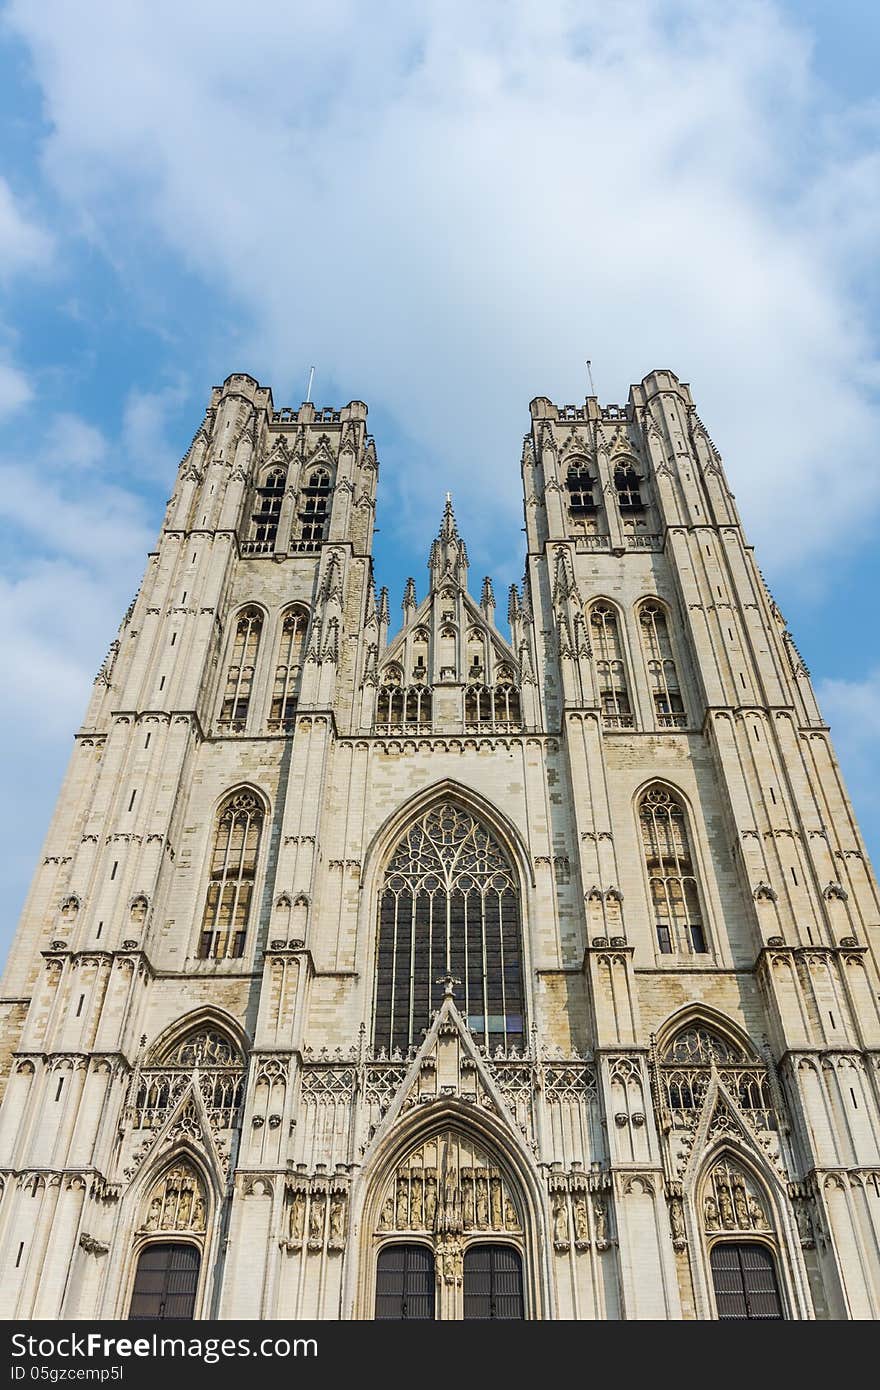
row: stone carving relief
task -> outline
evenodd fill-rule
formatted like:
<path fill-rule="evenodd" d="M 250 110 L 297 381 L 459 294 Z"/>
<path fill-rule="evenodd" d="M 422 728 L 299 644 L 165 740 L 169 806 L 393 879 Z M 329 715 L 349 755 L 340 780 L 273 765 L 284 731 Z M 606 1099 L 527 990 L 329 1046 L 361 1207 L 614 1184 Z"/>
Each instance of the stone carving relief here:
<path fill-rule="evenodd" d="M 147 1203 L 143 1229 L 150 1232 L 186 1232 L 203 1233 L 206 1228 L 206 1202 L 204 1185 L 196 1172 L 188 1163 L 178 1163 L 166 1172 L 153 1188 Z"/>
<path fill-rule="evenodd" d="M 714 1165 L 707 1178 L 703 1188 L 702 1213 L 706 1233 L 722 1232 L 769 1232 L 771 1228 L 766 1209 L 766 1197 L 756 1181 L 740 1166 L 730 1159 L 724 1158 Z"/>
<path fill-rule="evenodd" d="M 523 1228 L 515 1199 L 501 1170 L 481 1148 L 452 1130 L 430 1139 L 413 1152 L 397 1169 L 388 1186 L 380 1208 L 379 1231 L 383 1233 L 420 1231 L 469 1233 L 482 1231 L 517 1232 Z"/>

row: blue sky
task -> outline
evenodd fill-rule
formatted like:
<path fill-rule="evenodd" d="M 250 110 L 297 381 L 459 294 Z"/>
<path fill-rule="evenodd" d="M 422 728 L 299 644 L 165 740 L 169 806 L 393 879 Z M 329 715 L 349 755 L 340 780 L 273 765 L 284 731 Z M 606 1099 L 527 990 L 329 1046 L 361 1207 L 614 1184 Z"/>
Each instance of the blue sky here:
<path fill-rule="evenodd" d="M 473 588 L 490 572 L 499 594 L 522 573 L 519 453 L 531 396 L 582 400 L 587 356 L 603 401 L 624 401 L 629 383 L 664 365 L 688 381 L 724 461 L 762 568 L 812 672 L 875 864 L 880 858 L 880 645 L 878 633 L 878 298 L 880 6 L 850 3 L 653 0 L 387 4 L 345 3 L 266 3 L 253 12 L 224 0 L 13 4 L 0 9 L 0 534 L 0 623 L 3 629 L 4 857 L 0 949 L 10 941 L 94 675 L 137 586 L 175 474 L 214 384 L 241 369 L 272 385 L 276 404 L 299 404 L 313 362 L 319 405 L 366 399 L 381 461 L 376 567 L 397 614 L 407 573 L 424 593 L 427 552 L 449 486 L 471 555 Z"/>

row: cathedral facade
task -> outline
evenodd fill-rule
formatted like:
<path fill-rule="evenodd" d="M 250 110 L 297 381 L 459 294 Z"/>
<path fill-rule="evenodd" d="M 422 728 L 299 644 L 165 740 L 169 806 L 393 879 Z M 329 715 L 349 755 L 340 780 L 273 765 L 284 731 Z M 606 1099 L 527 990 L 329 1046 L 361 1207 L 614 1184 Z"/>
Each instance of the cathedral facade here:
<path fill-rule="evenodd" d="M 427 593 L 408 581 L 397 633 L 371 562 L 378 465 L 365 407 L 274 409 L 270 390 L 239 374 L 217 389 L 175 481 L 156 550 L 96 681 L 3 980 L 0 1133 L 0 1316 L 7 1318 L 380 1319 L 872 1319 L 880 1314 L 880 1071 L 878 891 L 805 666 L 745 539 L 719 457 L 684 384 L 660 370 L 632 388 L 626 407 L 534 401 L 521 462 L 528 556 L 523 586 L 511 588 L 503 633 L 490 580 L 470 595 L 467 553 L 448 499 L 430 554 Z"/>

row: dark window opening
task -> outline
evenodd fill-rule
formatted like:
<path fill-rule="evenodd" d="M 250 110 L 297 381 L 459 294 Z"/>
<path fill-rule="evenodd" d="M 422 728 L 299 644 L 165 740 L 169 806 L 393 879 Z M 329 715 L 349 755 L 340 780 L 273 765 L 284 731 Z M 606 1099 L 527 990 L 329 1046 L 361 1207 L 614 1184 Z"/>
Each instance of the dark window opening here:
<path fill-rule="evenodd" d="M 715 1244 L 711 1252 L 711 1264 L 718 1316 L 722 1320 L 781 1320 L 783 1316 L 773 1256 L 765 1246 L 755 1243 L 723 1243 Z"/>
<path fill-rule="evenodd" d="M 169 1319 L 193 1320 L 200 1263 L 200 1253 L 193 1245 L 176 1243 L 157 1243 L 146 1246 L 139 1258 L 129 1313 L 129 1320 Z"/>
<path fill-rule="evenodd" d="M 435 1315 L 435 1272 L 433 1251 L 424 1246 L 414 1245 L 392 1245 L 381 1250 L 377 1260 L 376 1320 L 433 1320 Z"/>
<path fill-rule="evenodd" d="M 471 1320 L 503 1319 L 510 1320 L 524 1319 L 522 1264 L 519 1252 L 510 1246 L 497 1244 L 468 1247 L 464 1257 L 464 1319 Z"/>

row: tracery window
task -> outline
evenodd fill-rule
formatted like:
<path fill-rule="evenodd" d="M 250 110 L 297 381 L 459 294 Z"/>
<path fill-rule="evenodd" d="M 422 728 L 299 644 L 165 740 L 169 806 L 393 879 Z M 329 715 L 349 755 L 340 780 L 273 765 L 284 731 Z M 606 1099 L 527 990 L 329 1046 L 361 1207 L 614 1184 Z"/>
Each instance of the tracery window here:
<path fill-rule="evenodd" d="M 255 491 L 254 508 L 251 519 L 250 546 L 267 552 L 274 548 L 286 482 L 286 469 L 280 466 L 270 469 L 263 482 Z"/>
<path fill-rule="evenodd" d="M 494 686 L 487 686 L 478 681 L 472 681 L 465 690 L 465 721 L 467 726 L 483 726 L 513 730 L 518 729 L 521 723 L 520 696 L 517 687 L 509 680 L 502 680 Z"/>
<path fill-rule="evenodd" d="M 603 726 L 607 728 L 628 728 L 634 726 L 628 691 L 623 649 L 616 611 L 608 603 L 600 602 L 591 606 L 590 617 L 596 674 Z"/>
<path fill-rule="evenodd" d="M 243 610 L 238 616 L 226 679 L 223 699 L 218 726 L 242 733 L 245 727 L 253 684 L 263 620 L 262 612 L 258 608 L 250 607 Z"/>
<path fill-rule="evenodd" d="M 512 868 L 492 835 L 473 815 L 449 802 L 425 811 L 403 835 L 386 869 L 380 900 L 374 1022 L 375 1047 L 407 1049 L 418 1042 L 444 995 L 440 977 L 450 974 L 458 980 L 455 999 L 479 1043 L 490 1048 L 522 1046 L 524 1029 L 518 892 Z"/>
<path fill-rule="evenodd" d="M 378 692 L 376 722 L 377 729 L 381 732 L 429 730 L 431 726 L 432 708 L 432 693 L 429 687 L 421 683 L 408 686 L 403 685 L 402 671 L 396 666 L 390 666 L 386 672 L 383 683 Z"/>
<path fill-rule="evenodd" d="M 212 1123 L 220 1130 L 234 1127 L 243 1100 L 244 1060 L 239 1048 L 224 1032 L 209 1026 L 201 1026 L 194 1029 L 165 1049 L 140 1070 L 129 1113 L 134 1128 L 158 1130 L 163 1126 L 192 1079 L 193 1069 L 198 1066 L 200 1092 Z"/>
<path fill-rule="evenodd" d="M 714 1067 L 728 1093 L 759 1129 L 774 1130 L 778 1126 L 766 1065 L 757 1055 L 732 1038 L 701 1022 L 693 1022 L 680 1029 L 666 1045 L 660 1059 L 660 1078 L 664 1101 L 674 1128 L 687 1128 L 693 1123 L 703 1103 Z"/>
<path fill-rule="evenodd" d="M 324 538 L 329 509 L 331 486 L 330 472 L 324 468 L 317 468 L 311 472 L 305 485 L 301 488 L 298 506 L 298 534 L 294 549 L 302 551 L 312 551 L 318 549 Z"/>
<path fill-rule="evenodd" d="M 685 727 L 686 719 L 665 611 L 657 602 L 649 601 L 641 606 L 639 613 L 639 622 L 648 675 L 658 728 Z"/>
<path fill-rule="evenodd" d="M 647 790 L 641 800 L 639 814 L 658 947 L 661 953 L 705 953 L 707 949 L 697 884 L 692 861 L 684 810 L 677 798 L 664 787 Z"/>
<path fill-rule="evenodd" d="M 626 514 L 640 513 L 645 510 L 640 491 L 640 479 L 634 468 L 630 465 L 617 465 L 614 471 L 614 485 L 617 492 L 618 504 L 621 513 Z"/>
<path fill-rule="evenodd" d="M 252 791 L 241 791 L 229 798 L 218 815 L 211 860 L 209 880 L 198 952 L 200 958 L 242 957 L 251 909 L 264 814 L 262 805 Z"/>
<path fill-rule="evenodd" d="M 308 625 L 308 614 L 303 608 L 294 608 L 287 613 L 283 619 L 269 715 L 268 726 L 270 730 L 289 730 L 293 727 L 302 672 Z"/>
<path fill-rule="evenodd" d="M 590 515 L 596 512 L 597 506 L 594 494 L 595 479 L 587 463 L 580 459 L 572 462 L 567 471 L 566 486 L 568 494 L 568 503 L 570 512 L 576 516 Z"/>

